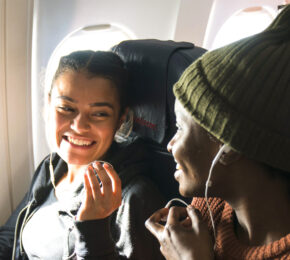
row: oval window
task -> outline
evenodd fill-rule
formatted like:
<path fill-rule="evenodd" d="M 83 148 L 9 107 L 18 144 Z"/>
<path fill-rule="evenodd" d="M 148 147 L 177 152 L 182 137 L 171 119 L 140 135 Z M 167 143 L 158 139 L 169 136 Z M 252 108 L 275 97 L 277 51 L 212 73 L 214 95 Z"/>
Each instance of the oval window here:
<path fill-rule="evenodd" d="M 128 30 L 119 26 L 110 24 L 101 24 L 97 25 L 92 25 L 81 28 L 74 31 L 65 37 L 58 45 L 53 52 L 50 58 L 46 69 L 45 82 L 46 88 L 50 87 L 50 83 L 55 72 L 58 66 L 59 61 L 61 57 L 67 55 L 72 52 L 78 50 L 108 50 L 115 45 L 122 41 L 137 38 L 134 34 Z"/>
<path fill-rule="evenodd" d="M 252 7 L 241 10 L 237 12 L 228 19 L 223 25 L 218 32 L 213 42 L 212 49 L 215 49 L 230 43 L 249 36 L 260 32 L 266 28 L 273 20 L 277 14 L 273 9 L 265 7 L 258 6 L 256 7 Z"/>

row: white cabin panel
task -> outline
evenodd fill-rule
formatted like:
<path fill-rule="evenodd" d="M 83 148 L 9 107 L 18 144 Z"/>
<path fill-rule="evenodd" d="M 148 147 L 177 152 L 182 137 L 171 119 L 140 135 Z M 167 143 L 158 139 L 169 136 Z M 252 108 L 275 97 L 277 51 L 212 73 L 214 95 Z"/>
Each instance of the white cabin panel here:
<path fill-rule="evenodd" d="M 17 205 L 23 197 L 29 186 L 31 174 L 33 170 L 32 143 L 31 123 L 30 80 L 31 34 L 32 1 L 26 0 L 3 0 L 0 5 L 1 11 L 0 27 L 1 47 L 1 51 L 0 56 L 1 60 L 0 111 L 0 154 L 0 187 L 1 191 L 0 206 L 1 213 L 0 224 L 4 223 L 11 212 Z"/>

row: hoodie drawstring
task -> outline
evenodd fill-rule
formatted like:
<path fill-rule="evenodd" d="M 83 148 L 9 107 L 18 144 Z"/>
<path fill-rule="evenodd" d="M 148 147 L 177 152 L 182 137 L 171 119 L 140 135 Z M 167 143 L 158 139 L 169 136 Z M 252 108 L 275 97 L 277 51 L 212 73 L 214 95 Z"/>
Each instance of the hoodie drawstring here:
<path fill-rule="evenodd" d="M 23 212 L 26 210 L 26 211 L 23 223 L 21 227 L 20 234 L 20 244 L 21 254 L 23 253 L 22 246 L 21 238 L 22 234 L 23 227 L 26 219 L 29 213 L 30 208 L 33 202 L 32 200 L 31 202 L 22 209 L 18 215 L 17 220 L 15 225 L 14 238 L 13 247 L 12 256 L 12 260 L 15 260 L 15 253 L 16 249 L 17 235 L 18 226 L 20 221 L 20 218 Z"/>
<path fill-rule="evenodd" d="M 64 250 L 67 250 L 64 253 L 63 258 L 62 256 L 62 260 L 68 260 L 75 256 L 76 255 L 75 250 L 70 256 L 69 253 L 69 242 L 70 234 L 73 230 L 74 229 L 74 225 L 69 228 L 68 229 L 67 235 L 65 243 Z"/>

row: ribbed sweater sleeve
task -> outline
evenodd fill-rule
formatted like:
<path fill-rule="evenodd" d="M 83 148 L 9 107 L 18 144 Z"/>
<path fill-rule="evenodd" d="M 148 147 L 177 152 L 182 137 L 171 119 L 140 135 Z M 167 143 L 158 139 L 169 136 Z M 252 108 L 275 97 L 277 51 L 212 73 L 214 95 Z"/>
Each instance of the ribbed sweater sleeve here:
<path fill-rule="evenodd" d="M 268 259 L 283 260 L 290 260 L 290 234 L 287 235 L 279 240 L 273 242 L 263 246 L 249 246 L 242 243 L 237 239 L 234 229 L 234 211 L 228 203 L 217 198 L 209 198 L 209 204 L 212 211 L 216 230 L 216 236 L 215 259 L 218 260 L 264 260 Z M 205 200 L 204 198 L 193 198 L 192 205 L 200 211 L 202 216 L 202 219 L 207 222 L 211 231 L 212 229 L 208 211 Z"/>

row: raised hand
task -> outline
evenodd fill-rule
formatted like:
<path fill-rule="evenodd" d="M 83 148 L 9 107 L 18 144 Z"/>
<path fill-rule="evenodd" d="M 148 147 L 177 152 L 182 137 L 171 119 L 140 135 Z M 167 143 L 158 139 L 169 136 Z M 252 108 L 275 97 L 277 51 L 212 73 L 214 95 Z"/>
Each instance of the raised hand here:
<path fill-rule="evenodd" d="M 158 239 L 161 246 L 160 250 L 167 260 L 198 260 L 202 259 L 203 260 L 214 259 L 213 249 L 213 245 L 207 226 L 200 220 L 196 211 L 191 205 L 186 208 L 182 207 L 173 207 L 169 209 L 165 208 L 161 209 L 156 212 L 147 220 L 145 224 L 148 230 Z M 165 225 L 161 224 L 165 219 Z"/>
<path fill-rule="evenodd" d="M 84 181 L 85 195 L 80 208 L 77 215 L 77 220 L 83 221 L 86 220 L 102 219 L 107 217 L 113 213 L 121 204 L 122 198 L 121 181 L 118 175 L 115 171 L 112 166 L 106 163 L 105 162 L 103 166 L 100 162 L 95 162 L 94 164 L 89 166 L 84 176 Z M 100 183 L 94 172 L 94 168 L 97 173 L 101 182 Z"/>

